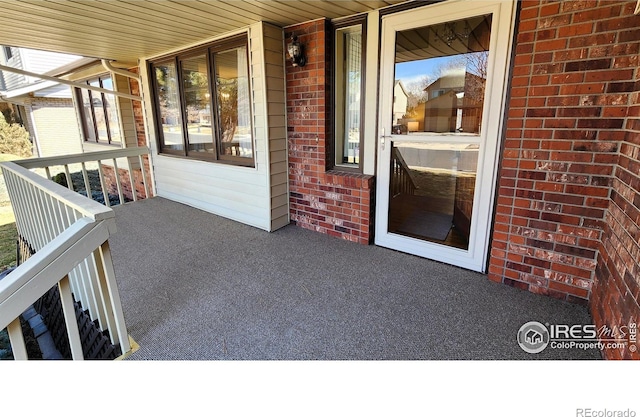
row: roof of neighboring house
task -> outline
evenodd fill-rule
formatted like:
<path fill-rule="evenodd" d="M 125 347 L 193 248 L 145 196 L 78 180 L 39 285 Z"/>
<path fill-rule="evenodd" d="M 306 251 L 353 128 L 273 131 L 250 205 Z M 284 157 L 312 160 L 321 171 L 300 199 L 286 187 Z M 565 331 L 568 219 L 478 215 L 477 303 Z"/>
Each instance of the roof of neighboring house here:
<path fill-rule="evenodd" d="M 395 80 L 394 89 L 395 91 L 395 87 L 398 86 L 401 88 L 403 93 L 408 97 L 408 94 L 404 85 L 401 80 Z"/>
<path fill-rule="evenodd" d="M 425 91 L 435 88 L 448 90 L 451 89 L 460 89 L 464 88 L 468 77 L 474 77 L 479 79 L 480 77 L 472 73 L 466 72 L 463 68 L 462 70 L 451 71 L 443 75 L 427 86 L 424 90 Z"/>

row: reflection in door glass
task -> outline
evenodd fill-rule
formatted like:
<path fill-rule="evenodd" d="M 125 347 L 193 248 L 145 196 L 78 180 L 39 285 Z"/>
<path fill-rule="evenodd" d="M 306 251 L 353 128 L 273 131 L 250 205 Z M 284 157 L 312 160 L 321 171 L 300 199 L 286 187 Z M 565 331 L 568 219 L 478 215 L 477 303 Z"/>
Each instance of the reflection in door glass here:
<path fill-rule="evenodd" d="M 485 15 L 397 32 L 396 40 L 394 94 L 392 116 L 393 134 L 407 136 L 407 141 L 394 141 L 391 152 L 390 169 L 388 232 L 463 249 L 469 249 L 478 155 L 480 149 L 483 114 L 491 22 L 491 15 Z"/>
<path fill-rule="evenodd" d="M 479 134 L 481 129 L 483 101 L 484 101 L 491 21 L 491 15 L 486 15 L 398 32 L 396 39 L 396 60 L 392 122 L 394 134 L 410 134 L 414 132 L 451 133 L 464 133 Z"/>
<path fill-rule="evenodd" d="M 400 234 L 464 249 L 468 249 L 478 155 L 478 144 L 472 143 L 393 142 L 391 161 L 390 195 L 388 232 Z"/>

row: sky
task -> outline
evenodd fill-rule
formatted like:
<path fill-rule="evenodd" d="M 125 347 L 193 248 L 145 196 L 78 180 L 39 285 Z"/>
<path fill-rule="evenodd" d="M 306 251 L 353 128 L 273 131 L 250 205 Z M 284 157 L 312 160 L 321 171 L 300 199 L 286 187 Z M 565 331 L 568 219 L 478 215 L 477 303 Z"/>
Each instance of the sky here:
<path fill-rule="evenodd" d="M 438 58 L 433 58 L 396 64 L 395 69 L 396 72 L 395 79 L 400 79 L 406 87 L 413 82 L 420 81 L 425 76 L 431 76 L 431 78 L 435 78 L 435 74 L 438 72 L 438 68 L 452 58 L 449 57 L 436 57 Z"/>

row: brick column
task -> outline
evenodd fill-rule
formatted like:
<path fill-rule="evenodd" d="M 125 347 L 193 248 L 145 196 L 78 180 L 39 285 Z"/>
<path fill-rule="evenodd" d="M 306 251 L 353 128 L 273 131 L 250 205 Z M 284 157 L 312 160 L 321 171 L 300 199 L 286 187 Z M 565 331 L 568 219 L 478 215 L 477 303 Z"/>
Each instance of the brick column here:
<path fill-rule="evenodd" d="M 303 67 L 293 67 L 289 59 L 286 66 L 289 167 L 289 176 L 291 219 L 298 226 L 366 245 L 372 241 L 373 224 L 372 219 L 374 178 L 368 175 L 331 171 L 333 116 L 331 106 L 331 83 L 332 79 L 330 31 L 328 22 L 323 19 L 286 28 L 285 42 L 289 42 L 293 32 L 306 50 L 307 64 Z"/>
<path fill-rule="evenodd" d="M 499 180 L 498 200 L 489 274 L 490 279 L 564 300 L 586 304 L 591 295 L 612 184 L 621 143 L 626 137 L 625 126 L 630 96 L 636 85 L 639 17 L 632 15 L 636 2 L 586 1 L 523 1 L 519 19 L 514 70 L 511 84 L 507 128 Z"/>

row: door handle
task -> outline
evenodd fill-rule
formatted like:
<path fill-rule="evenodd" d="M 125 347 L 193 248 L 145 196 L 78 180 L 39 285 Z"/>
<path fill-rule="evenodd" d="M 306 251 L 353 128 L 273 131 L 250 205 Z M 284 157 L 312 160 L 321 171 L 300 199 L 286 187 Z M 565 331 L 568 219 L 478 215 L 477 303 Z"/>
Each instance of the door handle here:
<path fill-rule="evenodd" d="M 380 142 L 381 150 L 383 150 L 385 149 L 386 139 L 389 137 L 385 136 L 385 130 L 383 127 L 381 130 Z"/>

